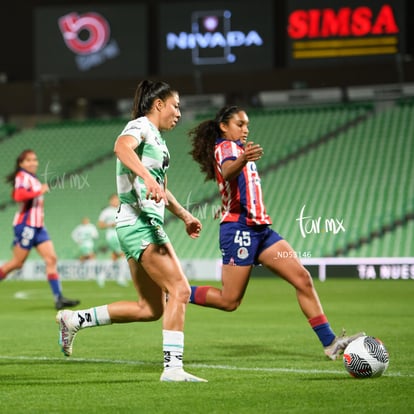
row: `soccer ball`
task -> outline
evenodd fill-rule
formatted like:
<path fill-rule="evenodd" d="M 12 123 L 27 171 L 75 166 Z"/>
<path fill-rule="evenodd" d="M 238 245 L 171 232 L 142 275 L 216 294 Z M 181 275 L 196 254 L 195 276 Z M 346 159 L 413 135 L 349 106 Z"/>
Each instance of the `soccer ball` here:
<path fill-rule="evenodd" d="M 362 336 L 351 342 L 344 350 L 343 358 L 344 366 L 351 376 L 358 378 L 371 378 L 380 376 L 387 370 L 389 363 L 389 354 L 382 341 L 377 338 L 370 336 Z"/>

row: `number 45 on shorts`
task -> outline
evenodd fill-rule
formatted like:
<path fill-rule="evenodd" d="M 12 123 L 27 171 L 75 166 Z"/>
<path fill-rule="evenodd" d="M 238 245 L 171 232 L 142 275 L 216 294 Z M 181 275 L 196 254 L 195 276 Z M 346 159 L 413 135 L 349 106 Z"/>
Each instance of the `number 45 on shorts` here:
<path fill-rule="evenodd" d="M 249 246 L 251 245 L 251 241 L 250 232 L 248 231 L 243 231 L 237 230 L 234 239 L 234 243 L 239 245 L 242 246 Z"/>

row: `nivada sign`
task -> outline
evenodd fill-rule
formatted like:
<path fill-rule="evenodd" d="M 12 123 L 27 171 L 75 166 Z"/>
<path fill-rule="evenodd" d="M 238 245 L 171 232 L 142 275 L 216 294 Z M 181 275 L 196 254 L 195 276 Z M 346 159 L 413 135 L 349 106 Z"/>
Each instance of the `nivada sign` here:
<path fill-rule="evenodd" d="M 274 43 L 272 25 L 273 20 L 272 11 L 272 2 L 265 0 L 256 11 L 255 19 L 252 19 L 250 2 L 241 1 L 236 3 L 227 1 L 219 2 L 195 2 L 171 4 L 163 4 L 160 8 L 159 24 L 161 29 L 160 40 L 160 70 L 161 74 L 184 73 L 190 73 L 194 71 L 226 71 L 271 68 L 273 64 L 273 53 Z"/>
<path fill-rule="evenodd" d="M 287 18 L 287 34 L 290 45 L 288 57 L 290 61 L 317 59 L 394 55 L 400 51 L 401 43 L 400 37 L 402 30 L 399 19 L 401 2 L 397 1 L 390 3 L 371 2 L 358 5 L 346 5 L 346 1 L 341 3 L 337 1 L 329 2 L 330 7 L 317 7 L 320 2 L 315 2 L 310 6 L 310 1 L 300 3 L 306 4 L 307 8 L 295 8 L 290 11 Z"/>
<path fill-rule="evenodd" d="M 232 48 L 239 47 L 248 47 L 255 46 L 259 47 L 263 45 L 263 40 L 260 34 L 255 30 L 249 30 L 247 33 L 240 30 L 231 30 L 231 11 L 227 10 L 214 10 L 210 11 L 197 11 L 192 13 L 192 33 L 181 32 L 177 34 L 170 32 L 166 34 L 166 45 L 168 50 L 181 49 L 190 49 L 192 52 L 192 60 L 195 65 L 206 64 L 221 64 L 232 63 L 237 60 L 237 56 L 232 52 Z M 203 50 L 216 49 L 215 54 L 208 56 L 206 53 L 203 57 Z"/>

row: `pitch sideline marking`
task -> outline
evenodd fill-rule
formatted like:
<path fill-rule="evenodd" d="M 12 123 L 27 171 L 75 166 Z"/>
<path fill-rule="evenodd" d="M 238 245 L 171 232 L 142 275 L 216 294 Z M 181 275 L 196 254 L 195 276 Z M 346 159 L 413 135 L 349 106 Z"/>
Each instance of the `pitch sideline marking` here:
<path fill-rule="evenodd" d="M 198 368 L 215 369 L 239 371 L 286 373 L 299 374 L 333 374 L 349 376 L 349 374 L 344 370 L 340 371 L 332 370 L 303 369 L 287 368 L 281 368 L 239 367 L 227 365 L 214 365 L 194 363 L 187 363 L 186 366 Z M 79 362 L 102 363 L 116 364 L 133 365 L 155 365 L 154 363 L 139 361 L 108 359 L 101 359 L 93 358 L 89 359 L 85 358 L 72 358 L 37 357 L 21 356 L 10 356 L 0 355 L 0 360 L 40 361 L 68 361 Z M 383 376 L 409 378 L 414 377 L 414 374 L 397 372 L 395 373 L 387 373 Z"/>

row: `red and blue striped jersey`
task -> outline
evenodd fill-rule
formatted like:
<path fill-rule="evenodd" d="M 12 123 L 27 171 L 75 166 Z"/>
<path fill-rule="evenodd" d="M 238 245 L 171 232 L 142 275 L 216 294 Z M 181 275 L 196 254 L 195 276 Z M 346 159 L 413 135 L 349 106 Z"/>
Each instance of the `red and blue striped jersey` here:
<path fill-rule="evenodd" d="M 216 179 L 222 199 L 222 213 L 221 222 L 240 222 L 249 225 L 255 225 L 272 224 L 271 219 L 267 213 L 263 200 L 260 179 L 255 162 L 248 162 L 242 170 L 238 177 L 230 181 L 224 180 L 221 167 L 226 160 L 235 160 L 244 152 L 244 148 L 240 141 L 233 141 L 220 138 L 216 140 L 215 153 L 215 165 Z"/>
<path fill-rule="evenodd" d="M 41 183 L 37 178 L 37 177 L 22 169 L 16 173 L 14 189 L 12 196 L 15 201 L 21 204 L 19 211 L 15 213 L 13 224 L 14 226 L 23 223 L 30 226 L 39 228 L 44 226 L 44 219 L 43 196 L 41 193 Z"/>

